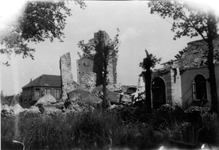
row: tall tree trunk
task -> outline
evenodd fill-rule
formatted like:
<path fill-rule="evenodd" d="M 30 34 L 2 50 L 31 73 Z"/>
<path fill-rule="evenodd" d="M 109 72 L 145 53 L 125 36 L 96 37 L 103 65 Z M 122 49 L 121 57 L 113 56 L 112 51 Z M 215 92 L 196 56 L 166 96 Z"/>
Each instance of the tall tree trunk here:
<path fill-rule="evenodd" d="M 208 57 L 208 62 L 209 76 L 210 86 L 211 100 L 212 104 L 211 106 L 211 110 L 219 115 L 218 97 L 217 90 L 216 80 L 215 71 L 215 66 L 213 62 L 213 50 L 214 50 L 212 42 L 214 40 L 209 40 L 208 45 L 209 50 Z"/>
<path fill-rule="evenodd" d="M 104 64 L 103 79 L 103 83 L 102 81 L 103 85 L 102 83 L 103 87 L 103 101 L 102 105 L 103 109 L 107 108 L 108 107 L 108 103 L 106 97 L 106 91 L 107 77 L 107 65 L 105 62 Z"/>
<path fill-rule="evenodd" d="M 207 41 L 208 47 L 208 60 L 209 78 L 210 84 L 211 100 L 212 104 L 211 106 L 211 110 L 216 113 L 219 118 L 219 111 L 218 98 L 217 89 L 215 73 L 215 66 L 213 60 L 214 62 L 214 52 L 213 39 L 216 37 L 217 33 L 217 24 L 215 16 L 213 12 L 209 12 L 208 17 L 207 23 L 208 37 Z"/>
<path fill-rule="evenodd" d="M 146 83 L 145 81 L 146 85 L 145 84 L 146 91 L 146 106 L 149 108 L 151 108 L 151 72 L 150 68 L 147 68 L 145 74 L 146 79 L 145 77 Z"/>

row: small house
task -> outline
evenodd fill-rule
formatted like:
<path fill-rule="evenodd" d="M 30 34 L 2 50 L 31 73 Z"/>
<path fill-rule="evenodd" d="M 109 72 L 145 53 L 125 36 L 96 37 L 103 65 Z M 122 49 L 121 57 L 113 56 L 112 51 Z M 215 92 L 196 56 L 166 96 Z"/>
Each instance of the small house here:
<path fill-rule="evenodd" d="M 46 94 L 51 94 L 56 100 L 60 100 L 61 98 L 61 76 L 55 75 L 46 75 L 44 74 L 40 76 L 33 80 L 30 80 L 30 82 L 22 88 L 22 92 L 21 97 L 22 95 L 21 102 L 20 102 L 22 106 L 27 108 L 34 104 L 38 99 Z"/>

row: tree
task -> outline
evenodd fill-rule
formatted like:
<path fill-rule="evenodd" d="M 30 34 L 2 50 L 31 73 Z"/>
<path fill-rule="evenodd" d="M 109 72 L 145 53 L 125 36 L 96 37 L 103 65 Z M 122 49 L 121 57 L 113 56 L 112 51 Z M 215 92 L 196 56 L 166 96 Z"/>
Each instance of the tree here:
<path fill-rule="evenodd" d="M 33 53 L 36 51 L 28 46 L 28 42 L 33 42 L 37 43 L 45 41 L 45 39 L 49 39 L 52 42 L 55 37 L 62 42 L 62 38 L 64 38 L 64 34 L 63 31 L 65 27 L 66 23 L 66 18 L 71 15 L 70 9 L 66 6 L 66 2 L 62 1 L 45 1 L 47 2 L 39 1 L 27 1 L 23 14 L 15 21 L 9 25 L 8 24 L 2 32 L 1 30 L 0 39 L 0 45 L 1 43 L 0 52 L 2 54 L 6 54 L 10 59 L 10 55 L 14 53 L 23 55 L 23 58 L 29 57 L 34 58 Z M 79 0 L 75 0 L 76 4 L 79 4 L 83 9 L 85 6 L 84 1 Z M 9 65 L 9 63 L 7 62 L 3 64 Z"/>
<path fill-rule="evenodd" d="M 108 82 L 107 80 L 108 70 L 107 68 L 109 64 L 114 62 L 117 61 L 118 57 L 118 53 L 119 41 L 118 36 L 119 38 L 119 34 L 117 33 L 113 40 L 112 40 L 106 32 L 101 30 L 94 34 L 94 38 L 90 40 L 89 41 L 86 45 L 83 40 L 78 43 L 79 48 L 82 50 L 83 54 L 78 53 L 80 58 L 85 57 L 89 58 L 93 60 L 96 67 L 97 66 L 98 67 L 102 84 L 103 88 L 103 108 L 106 108 L 108 105 L 108 103 L 106 99 L 106 87 Z"/>
<path fill-rule="evenodd" d="M 161 60 L 161 58 L 158 59 L 157 57 L 152 54 L 149 54 L 147 50 L 145 50 L 146 54 L 146 56 L 143 60 L 139 65 L 144 70 L 146 70 L 141 73 L 141 74 L 144 78 L 145 84 L 145 103 L 148 108 L 151 108 L 151 76 L 152 72 L 151 68 L 154 68 L 156 64 L 160 62 Z"/>
<path fill-rule="evenodd" d="M 149 1 L 148 5 L 151 9 L 151 14 L 158 13 L 161 17 L 165 19 L 167 17 L 172 18 L 173 22 L 171 30 L 176 33 L 174 37 L 174 40 L 183 36 L 188 36 L 192 38 L 192 37 L 201 36 L 203 40 L 204 41 L 205 41 L 208 47 L 207 62 L 209 73 L 209 78 L 211 95 L 212 103 L 211 110 L 219 115 L 219 111 L 218 98 L 216 80 L 215 74 L 214 57 L 214 50 L 213 41 L 217 35 L 218 30 L 217 28 L 217 24 L 219 20 L 219 19 L 215 14 L 215 12 L 207 7 L 197 7 L 199 6 L 188 2 L 176 0 L 167 1 L 161 0 L 155 0 L 150 2 Z"/>

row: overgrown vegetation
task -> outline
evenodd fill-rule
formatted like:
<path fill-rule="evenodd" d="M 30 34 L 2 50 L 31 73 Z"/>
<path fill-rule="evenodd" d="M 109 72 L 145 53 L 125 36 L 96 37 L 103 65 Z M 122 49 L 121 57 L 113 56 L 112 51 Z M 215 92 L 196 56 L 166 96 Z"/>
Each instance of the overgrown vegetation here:
<path fill-rule="evenodd" d="M 1 120 L 1 140 L 8 141 L 15 139 L 24 143 L 27 150 L 28 149 L 53 149 L 51 150 L 60 149 L 108 149 L 111 147 L 115 148 L 127 147 L 133 149 L 152 149 L 157 148 L 161 145 L 168 144 L 169 139 L 190 143 L 194 143 L 198 145 L 202 143 L 207 143 L 212 145 L 216 145 L 219 143 L 219 139 L 215 133 L 219 131 L 219 122 L 214 114 L 211 114 L 207 112 L 201 113 L 196 121 L 189 115 L 185 113 L 178 107 L 172 110 L 169 106 L 164 106 L 159 109 L 149 112 L 143 107 L 126 107 L 122 109 L 99 111 L 99 110 L 84 112 L 76 114 L 72 113 L 68 113 L 52 114 L 48 115 L 44 114 L 39 114 L 27 112 L 23 112 L 16 116 L 5 116 L 2 113 Z"/>

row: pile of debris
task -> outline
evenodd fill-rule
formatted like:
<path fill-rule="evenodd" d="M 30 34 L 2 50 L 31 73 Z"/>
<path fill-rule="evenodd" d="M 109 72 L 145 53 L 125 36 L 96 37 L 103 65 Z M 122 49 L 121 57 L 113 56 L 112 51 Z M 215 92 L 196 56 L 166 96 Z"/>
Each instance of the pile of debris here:
<path fill-rule="evenodd" d="M 7 116 L 19 114 L 21 112 L 25 110 L 20 106 L 19 101 L 19 95 L 13 95 L 15 96 L 11 96 L 10 103 L 8 100 L 4 99 L 1 100 L 1 111 L 2 115 Z"/>
<path fill-rule="evenodd" d="M 19 104 L 18 100 L 11 105 L 3 106 L 2 109 L 5 114 L 17 114 L 24 111 L 28 112 L 49 114 L 53 113 L 74 112 L 79 112 L 89 110 L 98 109 L 102 109 L 103 93 L 103 85 L 96 86 L 96 82 L 97 78 L 96 74 L 93 72 L 86 72 L 81 79 L 80 85 L 73 80 L 73 75 L 71 69 L 71 60 L 70 53 L 67 53 L 60 57 L 60 68 L 62 88 L 62 93 L 61 100 L 56 100 L 51 94 L 47 94 L 42 97 L 34 104 L 28 109 L 23 109 Z M 106 99 L 111 109 L 125 105 L 133 104 L 137 101 L 144 99 L 141 90 L 135 86 L 123 86 L 114 84 L 110 83 L 112 84 L 107 85 L 106 94 Z"/>

